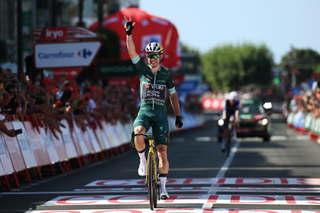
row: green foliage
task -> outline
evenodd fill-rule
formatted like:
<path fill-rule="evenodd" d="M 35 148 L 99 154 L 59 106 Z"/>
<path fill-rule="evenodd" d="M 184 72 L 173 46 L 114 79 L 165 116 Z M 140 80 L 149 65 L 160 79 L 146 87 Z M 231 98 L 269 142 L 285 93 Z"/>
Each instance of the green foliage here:
<path fill-rule="evenodd" d="M 271 69 L 273 65 L 273 56 L 269 49 L 264 45 L 257 46 L 250 43 L 246 43 L 236 46 L 231 44 L 222 46 L 215 48 L 202 56 L 203 71 L 207 81 L 213 90 L 223 90 L 225 91 L 236 90 L 243 86 L 253 83 L 266 85 L 270 83 L 272 74 Z"/>
<path fill-rule="evenodd" d="M 105 59 L 116 58 L 120 58 L 120 42 L 119 37 L 117 33 L 111 30 L 103 28 L 97 28 L 99 29 L 95 29 L 94 31 L 101 34 L 102 35 L 102 39 L 103 45 L 97 57 L 97 59 Z"/>
<path fill-rule="evenodd" d="M 297 49 L 291 46 L 291 50 L 282 57 L 280 65 L 282 69 L 287 70 L 291 70 L 292 68 L 301 69 L 311 69 L 315 70 L 320 64 L 320 54 L 315 51 L 311 49 Z"/>
<path fill-rule="evenodd" d="M 184 53 L 190 53 L 200 57 L 200 54 L 198 50 L 191 47 L 187 45 L 182 43 L 181 46 L 181 52 Z"/>

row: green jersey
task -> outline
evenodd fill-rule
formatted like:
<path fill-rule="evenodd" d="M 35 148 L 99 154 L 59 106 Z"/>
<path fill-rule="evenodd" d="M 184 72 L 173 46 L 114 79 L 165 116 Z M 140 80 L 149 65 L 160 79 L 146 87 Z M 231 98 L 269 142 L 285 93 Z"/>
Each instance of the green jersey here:
<path fill-rule="evenodd" d="M 176 93 L 173 81 L 173 75 L 171 70 L 165 67 L 161 66 L 156 75 L 155 76 L 150 67 L 142 61 L 138 55 L 132 60 L 139 73 L 140 84 L 141 110 L 151 110 L 162 111 L 166 112 L 166 106 L 165 102 L 167 91 L 168 90 L 170 94 Z"/>

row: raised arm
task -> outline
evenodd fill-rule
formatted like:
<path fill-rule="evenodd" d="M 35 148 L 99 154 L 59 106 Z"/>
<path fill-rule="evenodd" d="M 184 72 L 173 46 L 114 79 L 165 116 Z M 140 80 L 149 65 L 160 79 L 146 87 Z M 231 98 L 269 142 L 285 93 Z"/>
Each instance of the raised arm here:
<path fill-rule="evenodd" d="M 126 20 L 126 24 L 124 24 L 124 28 L 126 29 L 127 36 L 126 40 L 127 42 L 127 46 L 128 52 L 130 56 L 131 59 L 135 58 L 138 54 L 137 55 L 136 51 L 132 36 L 132 31 L 135 25 L 135 22 L 133 23 L 132 24 L 131 17 L 129 17 L 129 21 L 126 17 L 123 18 Z"/>

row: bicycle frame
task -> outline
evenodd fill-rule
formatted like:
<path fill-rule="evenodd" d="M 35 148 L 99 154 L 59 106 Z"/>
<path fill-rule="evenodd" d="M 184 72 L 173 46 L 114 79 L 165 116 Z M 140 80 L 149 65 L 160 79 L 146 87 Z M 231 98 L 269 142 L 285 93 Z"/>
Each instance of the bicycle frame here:
<path fill-rule="evenodd" d="M 154 139 L 149 139 L 149 149 L 147 161 L 147 165 L 148 165 L 150 159 L 150 155 L 153 154 L 154 161 L 152 162 L 154 162 L 155 174 L 154 173 L 155 177 L 155 182 L 158 182 L 157 167 L 156 157 L 154 156 L 156 156 L 155 149 Z M 148 183 L 148 168 L 147 166 L 146 176 L 146 183 Z"/>

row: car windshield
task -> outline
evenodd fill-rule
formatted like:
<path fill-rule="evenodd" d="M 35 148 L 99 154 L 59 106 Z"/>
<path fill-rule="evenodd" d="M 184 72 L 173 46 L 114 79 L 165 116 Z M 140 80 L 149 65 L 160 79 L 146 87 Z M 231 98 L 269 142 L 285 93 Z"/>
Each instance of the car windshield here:
<path fill-rule="evenodd" d="M 263 114 L 264 112 L 264 111 L 261 105 L 244 105 L 240 107 L 239 112 L 241 114 L 249 114 L 247 113 L 254 114 Z"/>

